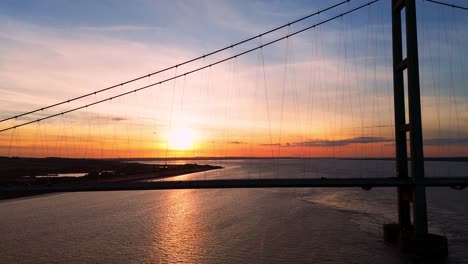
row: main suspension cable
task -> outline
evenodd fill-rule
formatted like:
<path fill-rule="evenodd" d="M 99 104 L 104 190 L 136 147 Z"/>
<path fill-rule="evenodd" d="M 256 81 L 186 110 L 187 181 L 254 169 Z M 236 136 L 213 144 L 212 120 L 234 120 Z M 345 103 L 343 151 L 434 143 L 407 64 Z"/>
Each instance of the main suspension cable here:
<path fill-rule="evenodd" d="M 431 3 L 432 3 L 441 5 L 450 7 L 459 9 L 463 10 L 468 11 L 468 8 L 466 7 L 461 6 L 453 4 L 443 2 L 434 0 L 424 0 Z"/>
<path fill-rule="evenodd" d="M 359 6 L 348 11 L 342 13 L 320 22 L 304 28 L 282 37 L 271 41 L 256 47 L 215 62 L 181 74 L 173 76 L 173 77 L 154 83 L 126 92 L 110 97 L 85 105 L 78 107 L 62 112 L 17 125 L 5 128 L 0 130 L 0 133 L 6 131 L 28 125 L 33 123 L 38 122 L 73 112 L 95 105 L 108 101 L 133 93 L 173 80 L 177 79 L 202 70 L 222 63 L 257 50 L 293 36 L 311 29 L 334 20 L 349 14 L 380 1 L 381 0 L 374 0 Z M 177 65 L 176 68 L 180 65 Z"/>
<path fill-rule="evenodd" d="M 131 79 L 115 85 L 70 99 L 40 108 L 20 114 L 6 118 L 0 120 L 0 123 L 38 112 L 81 99 L 119 87 L 155 75 L 165 72 L 169 70 L 178 68 L 179 67 L 205 58 L 221 52 L 251 41 L 257 38 L 261 37 L 279 30 L 286 27 L 322 13 L 330 10 L 351 1 L 352 0 L 345 0 L 338 3 L 305 16 L 283 25 L 277 27 L 252 37 L 243 40 L 238 42 L 203 55 L 183 62 L 148 74 Z"/>

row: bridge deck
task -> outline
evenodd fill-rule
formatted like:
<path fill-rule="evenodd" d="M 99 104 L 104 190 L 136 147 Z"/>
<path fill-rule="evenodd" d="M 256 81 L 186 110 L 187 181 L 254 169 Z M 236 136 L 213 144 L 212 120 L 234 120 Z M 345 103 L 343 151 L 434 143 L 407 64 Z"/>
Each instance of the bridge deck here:
<path fill-rule="evenodd" d="M 208 180 L 172 181 L 138 182 L 105 183 L 101 184 L 71 185 L 31 186 L 0 187 L 0 193 L 25 192 L 75 192 L 98 191 L 148 190 L 187 189 L 208 189 L 231 188 L 298 188 L 321 187 L 360 187 L 366 189 L 377 187 L 410 187 L 414 186 L 439 187 L 450 187 L 458 189 L 464 188 L 468 186 L 468 177 L 458 177 L 456 178 L 426 178 L 416 183 L 411 179 L 387 178 L 304 178 L 282 179 L 230 179 Z"/>

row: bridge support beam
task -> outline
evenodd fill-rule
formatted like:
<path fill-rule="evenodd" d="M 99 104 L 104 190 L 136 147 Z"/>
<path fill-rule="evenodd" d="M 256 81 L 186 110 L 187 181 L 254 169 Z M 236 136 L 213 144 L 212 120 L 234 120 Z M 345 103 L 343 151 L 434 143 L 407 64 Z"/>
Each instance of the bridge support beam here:
<path fill-rule="evenodd" d="M 424 161 L 421 114 L 418 48 L 415 0 L 392 0 L 392 31 L 393 65 L 394 102 L 396 161 L 397 178 L 410 178 L 416 183 L 424 181 Z M 413 187 L 398 187 L 398 223 L 384 225 L 384 238 L 387 242 L 398 243 L 401 249 L 405 252 L 418 255 L 444 256 L 448 254 L 447 241 L 444 237 L 428 234 L 426 199 L 425 187 L 417 184 Z M 404 77 L 405 69 L 407 76 L 408 110 L 409 123 L 406 123 L 405 90 Z M 411 173 L 409 174 L 408 166 L 407 137 L 409 131 L 409 135 L 411 162 Z M 405 36 L 407 58 L 403 58 L 403 36 Z M 402 25 L 402 16 L 403 10 L 405 17 L 405 25 Z M 406 34 L 402 34 L 402 26 L 404 26 Z"/>

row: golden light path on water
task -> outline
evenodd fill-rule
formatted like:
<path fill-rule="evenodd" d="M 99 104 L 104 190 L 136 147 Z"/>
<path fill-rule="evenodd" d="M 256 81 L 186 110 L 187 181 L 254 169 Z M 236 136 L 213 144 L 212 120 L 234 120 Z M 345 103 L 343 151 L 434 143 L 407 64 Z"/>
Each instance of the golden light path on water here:
<path fill-rule="evenodd" d="M 111 263 L 346 263 L 351 259 L 355 263 L 404 263 L 397 249 L 386 246 L 382 238 L 382 224 L 397 220 L 396 196 L 394 188 L 376 188 L 366 192 L 359 188 L 331 189 L 289 188 L 285 189 L 235 189 L 148 191 L 69 193 L 31 197 L 0 202 L 0 234 L 2 238 L 0 263 L 100 263 L 103 259 Z M 359 177 L 362 173 L 384 177 L 394 177 L 394 160 L 335 160 L 317 159 L 313 160 L 295 159 L 241 159 L 237 160 L 190 160 L 199 164 L 223 165 L 223 169 L 174 177 L 169 180 L 210 179 L 221 179 L 236 177 L 249 177 L 270 178 L 279 175 L 286 177 Z M 465 202 L 468 198 L 466 191 L 455 191 L 448 188 L 430 188 L 427 193 L 431 232 L 446 235 L 450 242 L 450 258 L 446 263 L 462 263 L 467 258 L 466 245 L 468 213 Z M 427 177 L 438 176 L 447 173 L 454 177 L 462 175 L 468 170 L 468 162 L 440 162 L 430 161 L 426 163 Z"/>
<path fill-rule="evenodd" d="M 162 200 L 162 208 L 164 208 L 164 214 L 154 210 L 155 218 L 161 218 L 155 227 L 153 242 L 154 252 L 158 252 L 155 257 L 160 261 L 168 263 L 175 263 L 181 259 L 194 258 L 201 259 L 204 253 L 202 246 L 206 244 L 203 241 L 203 231 L 199 223 L 200 219 L 196 217 L 196 213 L 200 210 L 199 205 L 193 194 L 194 190 L 180 190 L 182 191 L 165 192 L 165 199 Z M 172 249 L 169 251 L 166 249 Z"/>

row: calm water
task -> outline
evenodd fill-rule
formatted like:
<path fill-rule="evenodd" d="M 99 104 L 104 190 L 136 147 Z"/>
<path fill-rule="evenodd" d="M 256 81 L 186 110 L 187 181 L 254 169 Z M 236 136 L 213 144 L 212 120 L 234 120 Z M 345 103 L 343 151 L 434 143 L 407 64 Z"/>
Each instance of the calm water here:
<path fill-rule="evenodd" d="M 283 189 L 186 190 L 71 193 L 41 196 L 0 202 L 0 263 L 406 263 L 396 249 L 383 243 L 381 224 L 396 221 L 395 188 L 381 188 L 364 191 L 359 188 L 345 189 L 296 189 Z M 186 179 L 286 177 L 394 177 L 394 163 L 390 161 L 310 160 L 284 159 L 280 160 L 260 160 L 194 161 L 200 164 L 223 165 L 225 169 L 181 176 L 170 179 Z M 431 232 L 448 236 L 450 256 L 447 263 L 468 263 L 468 191 L 455 191 L 445 188 L 428 189 L 428 206 Z M 426 162 L 428 176 L 460 176 L 468 171 L 468 163 Z"/>

